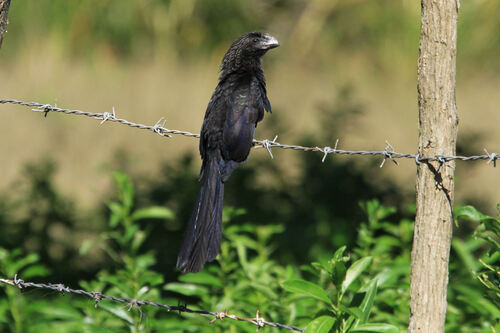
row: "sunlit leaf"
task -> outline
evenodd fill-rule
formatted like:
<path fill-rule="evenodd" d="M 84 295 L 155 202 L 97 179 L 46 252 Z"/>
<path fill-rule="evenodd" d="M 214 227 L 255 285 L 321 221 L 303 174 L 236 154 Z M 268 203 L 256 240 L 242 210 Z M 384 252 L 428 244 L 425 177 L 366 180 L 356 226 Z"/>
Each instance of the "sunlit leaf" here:
<path fill-rule="evenodd" d="M 363 314 L 361 318 L 360 319 L 360 323 L 363 324 L 367 322 L 370 314 L 377 290 L 377 281 L 373 279 L 370 283 L 360 307 L 359 307 Z"/>
<path fill-rule="evenodd" d="M 456 208 L 454 214 L 456 219 L 461 218 L 470 219 L 468 220 L 476 221 L 480 221 L 480 219 L 485 216 L 474 207 L 472 206 L 462 206 L 458 208 Z"/>
<path fill-rule="evenodd" d="M 131 325 L 133 325 L 134 321 L 132 316 L 131 314 L 133 313 L 126 311 L 126 307 L 120 306 L 111 306 L 102 302 L 98 304 L 100 309 L 101 308 L 111 313 L 116 317 L 122 320 Z"/>
<path fill-rule="evenodd" d="M 398 333 L 400 332 L 398 328 L 392 325 L 388 324 L 368 323 L 370 324 L 362 324 L 350 330 L 350 332 L 369 332 L 388 333 Z"/>
<path fill-rule="evenodd" d="M 282 286 L 287 291 L 297 294 L 313 297 L 326 303 L 331 305 L 332 302 L 327 293 L 318 285 L 311 282 L 300 279 L 291 279 L 293 280 L 288 280 L 283 283 Z"/>
<path fill-rule="evenodd" d="M 179 276 L 179 280 L 183 282 L 194 284 L 202 284 L 209 285 L 217 287 L 222 287 L 222 284 L 220 280 L 211 274 L 205 271 L 200 271 L 202 272 L 194 273 L 190 273 Z"/>
<path fill-rule="evenodd" d="M 362 311 L 360 309 L 353 307 L 349 307 L 345 306 L 342 304 L 340 304 L 339 307 L 340 310 L 349 314 L 354 318 L 357 319 L 361 319 L 363 315 Z"/>
<path fill-rule="evenodd" d="M 333 326 L 335 322 L 335 318 L 328 316 L 322 316 L 315 319 L 307 325 L 305 332 L 306 333 L 328 333 L 331 329 Z"/>
<path fill-rule="evenodd" d="M 186 296 L 198 296 L 200 297 L 206 294 L 208 294 L 208 289 L 205 287 L 193 284 L 181 283 L 177 283 L 173 282 L 175 283 L 169 283 L 164 286 L 164 289 L 170 291 L 176 292 Z"/>
<path fill-rule="evenodd" d="M 30 253 L 24 257 L 15 261 L 8 267 L 8 272 L 6 273 L 10 276 L 14 276 L 13 275 L 18 273 L 25 267 L 37 262 L 39 258 L 38 254 L 34 253 Z"/>
<path fill-rule="evenodd" d="M 118 171 L 115 171 L 113 174 L 116 183 L 118 187 L 118 193 L 123 204 L 128 211 L 132 206 L 134 196 L 134 192 L 131 181 L 128 175 Z"/>
<path fill-rule="evenodd" d="M 48 306 L 40 307 L 37 311 L 52 319 L 69 320 L 82 320 L 82 314 L 76 309 L 68 305 L 69 306 Z"/>
<path fill-rule="evenodd" d="M 171 210 L 167 208 L 159 206 L 151 206 L 149 207 L 135 210 L 131 217 L 132 220 L 151 219 L 172 219 L 174 216 Z"/>
<path fill-rule="evenodd" d="M 314 262 L 310 264 L 319 271 L 323 270 L 330 274 L 331 274 L 331 269 L 332 269 L 330 264 L 327 264 L 319 262 Z"/>
<path fill-rule="evenodd" d="M 44 266 L 40 265 L 36 264 L 38 265 L 33 265 L 28 267 L 22 271 L 22 275 L 21 273 L 23 279 L 29 279 L 35 277 L 47 276 L 50 272 L 50 270 Z"/>
<path fill-rule="evenodd" d="M 347 271 L 346 274 L 345 278 L 342 284 L 341 292 L 344 293 L 349 287 L 370 264 L 372 260 L 372 257 L 365 257 L 358 260 L 351 265 Z"/>
<path fill-rule="evenodd" d="M 115 202 L 108 202 L 107 205 L 111 212 L 109 220 L 109 226 L 113 228 L 117 226 L 119 222 L 123 219 L 124 215 L 124 212 L 121 205 L 119 203 Z"/>

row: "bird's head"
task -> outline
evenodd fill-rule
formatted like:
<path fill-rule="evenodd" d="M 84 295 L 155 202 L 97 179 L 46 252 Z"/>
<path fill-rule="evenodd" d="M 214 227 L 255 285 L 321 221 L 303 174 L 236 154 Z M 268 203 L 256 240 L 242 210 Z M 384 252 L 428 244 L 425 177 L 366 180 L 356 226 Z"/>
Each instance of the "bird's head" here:
<path fill-rule="evenodd" d="M 270 49 L 278 47 L 279 43 L 277 39 L 269 34 L 257 32 L 249 32 L 251 33 L 246 33 L 237 38 L 232 44 L 224 56 L 221 67 L 221 71 L 235 69 L 246 65 L 250 65 L 253 63 L 260 64 L 260 58 Z"/>
<path fill-rule="evenodd" d="M 275 48 L 279 46 L 278 40 L 274 37 L 268 34 L 257 32 L 250 32 L 252 33 L 247 33 L 241 36 L 233 42 L 233 45 L 237 44 L 241 45 L 244 50 L 249 53 L 256 53 L 256 55 L 262 55 L 270 49 Z"/>

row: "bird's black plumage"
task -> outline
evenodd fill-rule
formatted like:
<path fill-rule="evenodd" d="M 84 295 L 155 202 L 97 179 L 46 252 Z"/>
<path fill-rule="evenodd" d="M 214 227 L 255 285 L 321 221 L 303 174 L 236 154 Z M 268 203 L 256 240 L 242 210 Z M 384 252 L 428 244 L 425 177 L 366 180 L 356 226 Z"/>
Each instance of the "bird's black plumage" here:
<path fill-rule="evenodd" d="M 178 256 L 177 267 L 183 272 L 199 272 L 206 262 L 214 260 L 219 252 L 222 234 L 222 216 L 224 183 L 241 162 L 245 161 L 250 151 L 256 126 L 263 118 L 265 110 L 271 112 L 271 105 L 267 96 L 264 74 L 261 64 L 261 58 L 270 49 L 279 46 L 278 41 L 271 35 L 253 32 L 238 37 L 232 44 L 226 53 L 221 63 L 219 82 L 208 104 L 201 132 L 199 149 L 203 161 L 200 174 L 200 187 Z"/>

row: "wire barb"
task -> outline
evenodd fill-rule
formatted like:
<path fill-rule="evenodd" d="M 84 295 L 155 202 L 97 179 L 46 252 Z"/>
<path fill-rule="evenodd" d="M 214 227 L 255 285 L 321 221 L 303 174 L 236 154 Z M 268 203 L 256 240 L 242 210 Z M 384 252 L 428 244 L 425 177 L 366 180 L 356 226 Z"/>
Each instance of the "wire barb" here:
<path fill-rule="evenodd" d="M 500 159 L 499 153 L 490 153 L 485 149 L 486 155 L 460 156 L 446 156 L 442 154 L 431 157 L 422 157 L 419 153 L 415 154 L 399 153 L 395 151 L 392 146 L 386 140 L 386 148 L 382 151 L 367 151 L 363 150 L 355 151 L 343 150 L 337 149 L 339 140 L 337 139 L 334 150 L 327 146 L 320 148 L 320 146 L 311 147 L 296 145 L 282 144 L 277 141 L 278 135 L 272 140 L 253 140 L 254 147 L 257 148 L 261 147 L 266 149 L 273 159 L 272 148 L 276 148 L 317 152 L 323 153 L 322 162 L 326 161 L 326 156 L 330 154 L 346 155 L 377 156 L 382 156 L 384 159 L 379 167 L 384 167 L 387 158 L 398 165 L 396 159 L 406 158 L 414 160 L 417 166 L 422 163 L 435 162 L 439 162 L 441 166 L 444 165 L 454 168 L 447 163 L 455 160 L 466 161 L 470 161 L 485 160 L 496 168 L 496 161 Z M 151 126 L 136 123 L 123 119 L 117 118 L 113 107 L 113 112 L 96 113 L 60 108 L 56 106 L 34 102 L 28 102 L 11 99 L 1 99 L 0 104 L 15 104 L 30 107 L 32 111 L 45 113 L 45 115 L 49 112 L 58 112 L 68 114 L 81 115 L 101 120 L 101 124 L 105 122 L 116 122 L 130 127 L 149 130 L 166 137 L 171 137 L 171 135 L 181 135 L 191 137 L 200 138 L 199 134 L 184 131 L 165 128 L 165 119 L 161 118 L 155 125 Z"/>
<path fill-rule="evenodd" d="M 489 158 L 487 163 L 490 164 L 492 163 L 494 168 L 495 166 L 496 168 L 496 160 L 500 159 L 500 155 L 499 155 L 495 153 L 489 154 L 490 153 L 486 150 L 488 149 L 484 149 Z"/>
<path fill-rule="evenodd" d="M 278 136 L 276 135 L 274 139 L 271 141 L 267 139 L 260 141 L 254 140 L 254 143 L 256 143 L 267 150 L 270 155 L 270 156 L 273 160 L 274 157 L 272 153 L 271 149 L 276 143 Z M 256 146 L 257 149 L 260 146 Z"/>
<path fill-rule="evenodd" d="M 228 314 L 228 310 L 227 309 L 223 312 L 216 312 L 215 319 L 214 317 L 211 321 L 210 319 L 210 324 L 214 323 L 217 319 L 221 320 L 222 322 L 223 318 L 228 317 L 230 318 L 232 316 Z"/>
<path fill-rule="evenodd" d="M 318 148 L 322 153 L 323 151 L 323 157 L 321 161 L 322 161 L 323 164 L 328 154 L 332 152 L 332 151 L 331 147 L 327 146 L 326 145 L 323 149 L 319 148 Z"/>
<path fill-rule="evenodd" d="M 420 155 L 421 154 L 417 153 L 414 158 L 415 159 L 415 163 L 417 166 L 421 164 Z"/>
<path fill-rule="evenodd" d="M 384 165 L 387 159 L 390 159 L 394 164 L 398 166 L 399 165 L 397 161 L 395 159 L 394 161 L 393 155 L 395 152 L 393 147 L 386 139 L 386 147 L 385 147 L 383 152 L 384 154 L 384 158 L 381 164 L 380 163 L 380 167 L 381 169 Z"/>
<path fill-rule="evenodd" d="M 266 320 L 264 318 L 260 317 L 259 316 L 259 310 L 257 310 L 256 313 L 255 322 L 257 325 L 258 326 L 257 330 L 258 332 L 258 329 L 265 326 L 265 324 Z"/>
<path fill-rule="evenodd" d="M 99 303 L 103 298 L 103 296 L 101 292 L 92 292 L 92 297 L 94 298 L 95 302 L 94 307 L 97 308 Z"/>
<path fill-rule="evenodd" d="M 101 125 L 109 119 L 116 119 L 116 115 L 114 105 L 112 108 L 112 113 L 106 112 L 103 113 L 102 117 L 102 121 L 100 122 L 100 126 Z M 98 117 L 97 119 L 99 119 Z"/>
<path fill-rule="evenodd" d="M 24 284 L 24 281 L 20 279 L 17 279 L 17 274 L 15 274 L 14 279 L 14 285 L 20 289 L 22 289 Z"/>
<path fill-rule="evenodd" d="M 166 119 L 162 117 L 163 118 L 160 118 L 152 128 L 152 130 L 161 136 L 165 136 L 171 138 L 172 136 L 168 134 L 164 133 L 166 132 L 164 127 L 166 123 Z"/>

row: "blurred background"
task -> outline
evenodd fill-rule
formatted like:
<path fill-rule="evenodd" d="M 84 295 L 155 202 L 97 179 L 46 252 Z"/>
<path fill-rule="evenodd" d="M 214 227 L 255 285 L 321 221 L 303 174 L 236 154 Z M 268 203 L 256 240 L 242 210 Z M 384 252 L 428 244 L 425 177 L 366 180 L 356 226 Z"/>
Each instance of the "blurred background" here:
<path fill-rule="evenodd" d="M 220 62 L 231 41 L 246 31 L 265 31 L 276 37 L 282 45 L 265 56 L 264 65 L 273 113 L 267 115 L 255 133 L 258 139 L 272 139 L 277 135 L 281 143 L 333 147 L 338 137 L 339 148 L 353 150 L 384 150 L 386 139 L 399 152 L 416 153 L 418 138 L 418 115 L 416 82 L 420 13 L 419 1 L 402 0 L 350 1 L 314 0 L 213 0 L 140 0 L 102 1 L 37 0 L 29 3 L 13 0 L 9 14 L 9 25 L 0 54 L 0 98 L 39 102 L 92 112 L 110 112 L 114 106 L 117 116 L 134 122 L 152 125 L 165 116 L 167 128 L 199 132 L 211 91 L 216 87 Z M 161 205 L 174 211 L 174 220 L 156 226 L 147 247 L 158 252 L 158 271 L 172 277 L 180 237 L 198 188 L 197 175 L 200 164 L 197 139 L 176 136 L 168 140 L 154 134 L 111 123 L 101 124 L 89 118 L 50 113 L 47 118 L 16 105 L 0 105 L 0 154 L 2 158 L 0 184 L 1 246 L 38 252 L 52 268 L 52 275 L 68 283 L 94 275 L 106 262 L 102 254 L 82 258 L 76 254 L 82 241 L 98 234 L 109 215 L 104 203 L 115 197 L 111 173 L 117 169 L 130 175 L 136 189 L 136 206 Z M 381 158 L 330 156 L 321 164 L 322 154 L 273 149 L 274 159 L 263 149 L 252 150 L 249 161 L 234 173 L 226 187 L 225 205 L 247 210 L 244 219 L 256 224 L 282 223 L 284 227 L 275 256 L 280 263 L 305 263 L 333 248 L 353 242 L 363 214 L 357 203 L 373 198 L 411 213 L 414 200 L 415 162 L 400 159 L 398 167 L 389 162 L 380 170 Z M 458 154 L 484 154 L 483 148 L 499 153 L 500 93 L 500 3 L 496 0 L 463 0 L 459 15 L 456 95 L 460 119 Z M 500 199 L 500 171 L 482 161 L 456 164 L 456 203 L 474 205 L 482 211 L 493 214 Z"/>

